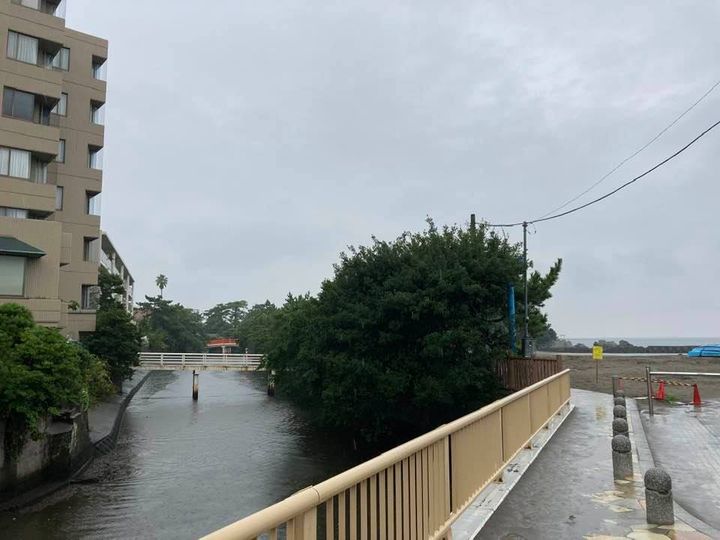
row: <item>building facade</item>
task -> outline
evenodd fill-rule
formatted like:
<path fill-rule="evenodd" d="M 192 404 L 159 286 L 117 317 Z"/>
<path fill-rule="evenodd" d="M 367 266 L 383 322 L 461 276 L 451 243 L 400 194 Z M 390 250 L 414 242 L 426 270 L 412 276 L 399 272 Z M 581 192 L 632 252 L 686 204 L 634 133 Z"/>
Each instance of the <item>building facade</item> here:
<path fill-rule="evenodd" d="M 106 269 L 111 274 L 120 276 L 123 282 L 125 292 L 122 298 L 117 298 L 123 305 L 128 312 L 132 315 L 134 311 L 134 280 L 129 270 L 105 231 L 101 231 L 100 265 Z"/>
<path fill-rule="evenodd" d="M 95 328 L 94 293 L 97 279 L 101 241 L 99 203 L 102 190 L 102 156 L 104 143 L 105 67 L 108 51 L 108 41 L 66 28 L 64 17 L 64 0 L 0 0 L 0 86 L 2 109 L 0 120 L 0 303 L 15 302 L 29 307 L 38 323 L 59 328 L 64 335 L 74 339 Z"/>

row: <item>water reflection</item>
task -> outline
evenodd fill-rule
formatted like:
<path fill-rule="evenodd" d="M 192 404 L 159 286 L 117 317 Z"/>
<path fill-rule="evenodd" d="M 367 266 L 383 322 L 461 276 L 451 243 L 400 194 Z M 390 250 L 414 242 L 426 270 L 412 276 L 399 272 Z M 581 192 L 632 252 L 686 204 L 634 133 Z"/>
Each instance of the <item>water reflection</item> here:
<path fill-rule="evenodd" d="M 338 472 L 352 464 L 352 456 L 309 429 L 287 403 L 267 396 L 265 375 L 252 373 L 201 373 L 199 399 L 196 403 L 191 398 L 192 374 L 188 372 L 157 372 L 150 377 L 128 408 L 116 449 L 109 455 L 95 462 L 85 476 L 98 478 L 99 483 L 72 486 L 34 507 L 21 512 L 0 514 L 0 530 L 3 538 L 187 538 L 196 537 L 275 502 L 304 487 Z"/>

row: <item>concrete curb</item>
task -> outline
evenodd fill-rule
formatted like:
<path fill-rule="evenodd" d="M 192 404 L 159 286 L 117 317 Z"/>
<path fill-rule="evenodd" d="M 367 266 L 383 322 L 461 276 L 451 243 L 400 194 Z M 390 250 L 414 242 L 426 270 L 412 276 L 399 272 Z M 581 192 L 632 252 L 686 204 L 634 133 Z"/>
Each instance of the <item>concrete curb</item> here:
<path fill-rule="evenodd" d="M 111 451 L 115 446 L 122 423 L 126 409 L 132 399 L 139 389 L 141 388 L 152 372 L 148 372 L 126 395 L 118 408 L 113 426 L 110 432 L 105 436 L 94 443 L 95 451 L 95 455 L 105 455 Z M 77 476 L 88 465 L 86 464 L 83 468 L 76 473 L 73 477 Z"/>
<path fill-rule="evenodd" d="M 655 467 L 655 460 L 645 434 L 645 425 L 636 400 L 628 398 L 628 407 L 627 411 L 631 424 L 634 429 L 631 428 L 631 436 L 633 440 L 633 448 L 636 455 L 638 464 L 640 468 L 640 473 L 644 475 L 647 470 Z M 676 501 L 674 503 L 676 517 L 683 521 L 700 532 L 712 538 L 720 538 L 720 530 L 718 530 L 687 511 Z"/>

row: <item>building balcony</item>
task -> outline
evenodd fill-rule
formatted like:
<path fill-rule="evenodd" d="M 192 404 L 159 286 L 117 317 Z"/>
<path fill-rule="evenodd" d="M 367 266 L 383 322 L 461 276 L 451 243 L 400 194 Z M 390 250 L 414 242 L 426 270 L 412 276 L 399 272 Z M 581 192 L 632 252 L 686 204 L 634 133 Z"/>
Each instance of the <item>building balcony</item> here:
<path fill-rule="evenodd" d="M 34 213 L 49 214 L 55 211 L 56 201 L 56 186 L 49 184 L 32 182 L 27 180 L 8 177 L 0 177 L 3 180 L 0 183 L 0 206 L 10 208 L 26 209 Z"/>

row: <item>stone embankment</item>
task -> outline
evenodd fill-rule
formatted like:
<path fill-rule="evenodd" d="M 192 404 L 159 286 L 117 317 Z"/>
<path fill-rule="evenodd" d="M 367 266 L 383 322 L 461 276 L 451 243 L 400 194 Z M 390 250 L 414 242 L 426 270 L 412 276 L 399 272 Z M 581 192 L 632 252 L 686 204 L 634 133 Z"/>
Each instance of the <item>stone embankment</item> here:
<path fill-rule="evenodd" d="M 127 405 L 148 377 L 149 373 L 136 372 L 130 380 L 124 383 L 125 393 L 112 396 L 105 402 L 100 403 L 85 413 L 77 413 L 58 419 L 48 419 L 41 424 L 42 436 L 37 440 L 28 439 L 16 458 L 5 453 L 5 424 L 0 421 L 0 510 L 19 507 L 32 503 L 65 486 L 90 463 L 95 455 L 106 453 L 114 447 Z"/>

